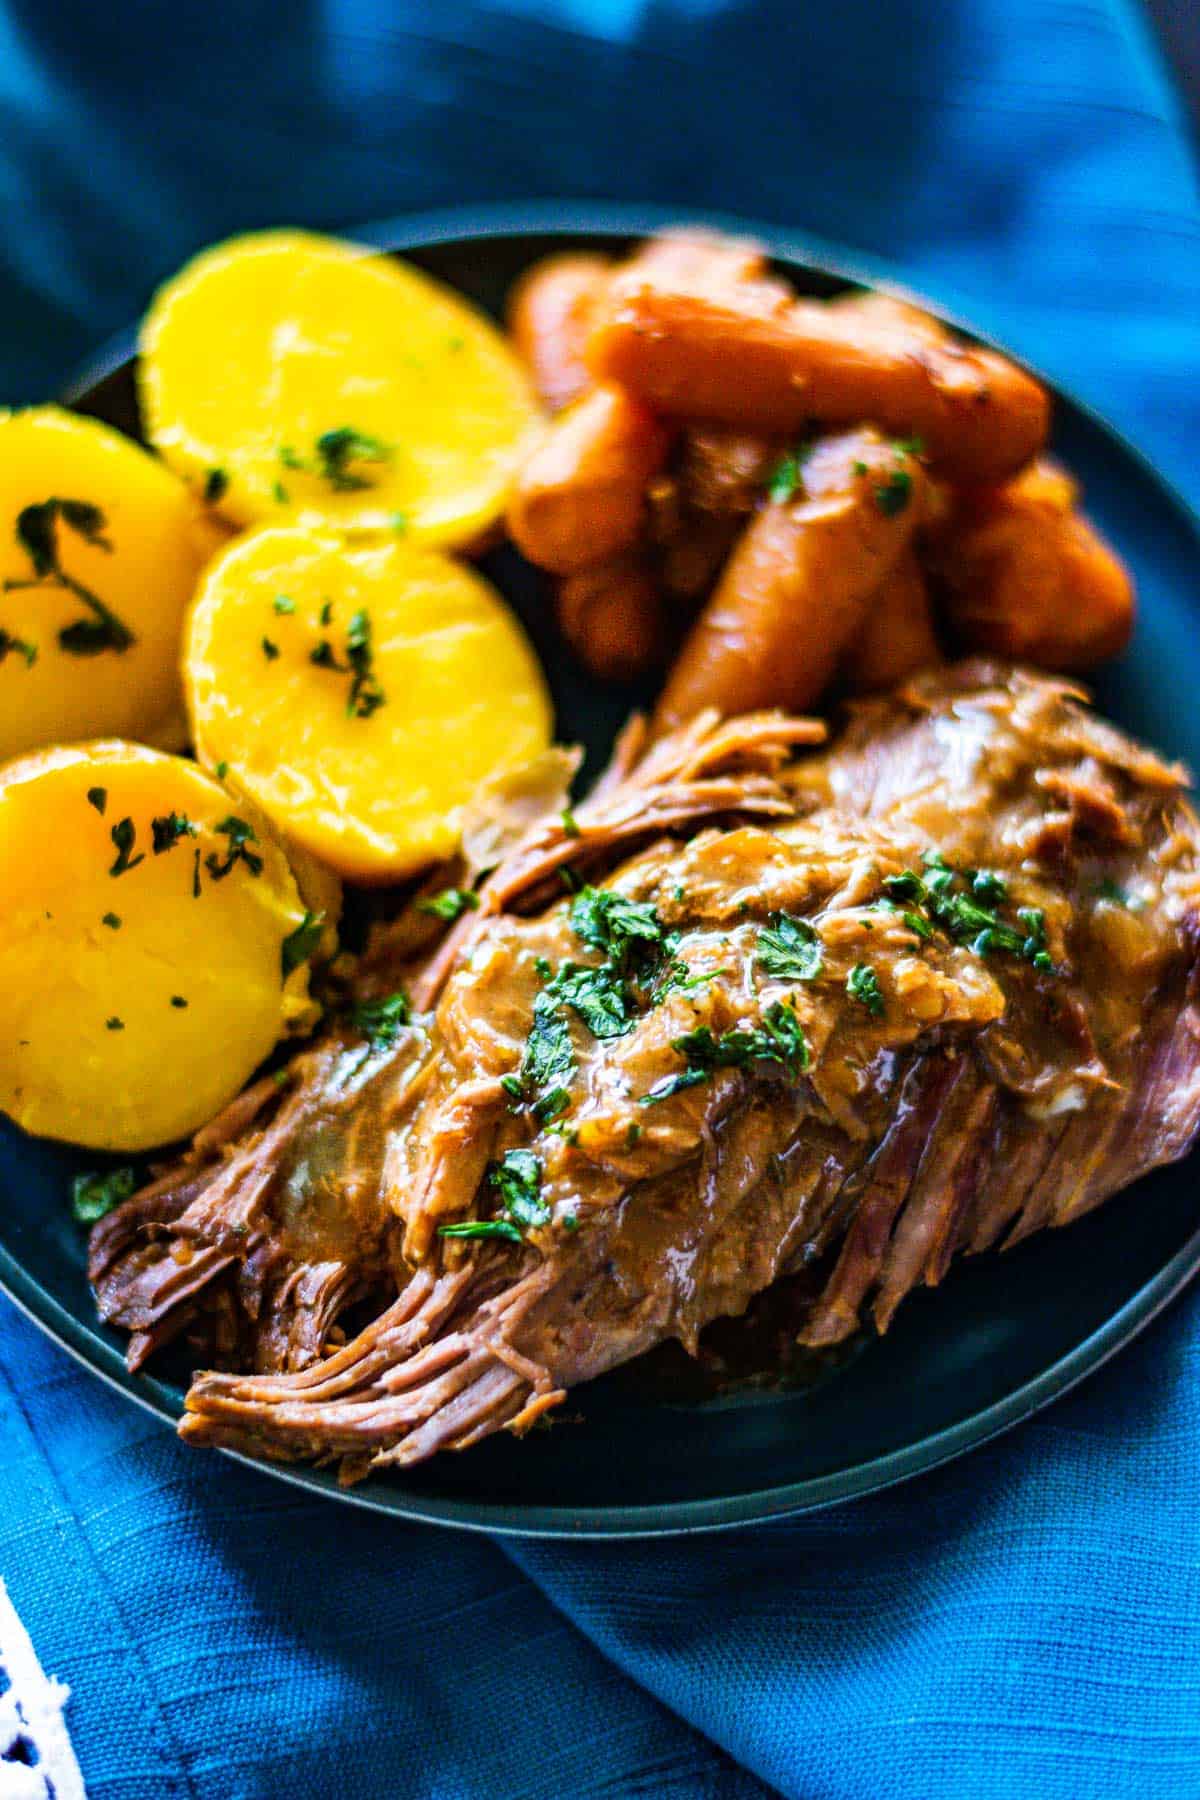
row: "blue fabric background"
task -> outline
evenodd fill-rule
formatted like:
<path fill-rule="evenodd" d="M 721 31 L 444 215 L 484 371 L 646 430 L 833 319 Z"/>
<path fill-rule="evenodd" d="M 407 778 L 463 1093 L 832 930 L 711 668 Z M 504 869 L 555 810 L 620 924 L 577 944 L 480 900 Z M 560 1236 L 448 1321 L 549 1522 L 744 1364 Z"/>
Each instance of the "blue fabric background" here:
<path fill-rule="evenodd" d="M 0 1566 L 46 1664 L 72 1683 L 71 1728 L 96 1800 L 322 1797 L 794 1796 L 802 1800 L 1147 1797 L 1200 1793 L 1200 1295 L 1190 1295 L 1100 1378 L 1001 1442 L 902 1490 L 826 1514 L 718 1540 L 621 1548 L 512 1545 L 409 1529 L 309 1501 L 258 1474 L 193 1454 L 67 1361 L 0 1300 Z M 442 203 L 559 195 L 651 200 L 742 211 L 890 257 L 912 282 L 951 301 L 1102 406 L 1200 502 L 1200 206 L 1181 113 L 1133 0 L 427 0 L 172 0 L 6 0 L 0 17 L 0 394 L 43 398 L 102 336 L 136 316 L 155 282 L 202 242 L 249 225 L 289 220 L 336 226 Z"/>

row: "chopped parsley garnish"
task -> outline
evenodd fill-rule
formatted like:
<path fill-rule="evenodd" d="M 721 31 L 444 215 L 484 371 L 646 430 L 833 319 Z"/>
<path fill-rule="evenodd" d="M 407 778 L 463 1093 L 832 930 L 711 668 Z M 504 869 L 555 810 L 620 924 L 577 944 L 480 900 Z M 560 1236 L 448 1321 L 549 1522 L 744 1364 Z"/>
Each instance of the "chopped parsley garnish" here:
<path fill-rule="evenodd" d="M 886 480 L 875 488 L 874 495 L 877 507 L 886 517 L 895 517 L 904 511 L 909 502 L 912 488 L 912 476 L 907 470 L 897 469 L 890 472 Z"/>
<path fill-rule="evenodd" d="M 734 1029 L 716 1037 L 706 1025 L 673 1040 L 673 1048 L 684 1056 L 688 1066 L 684 1071 L 657 1081 L 640 1100 L 643 1106 L 657 1103 L 678 1092 L 707 1080 L 715 1071 L 726 1068 L 745 1068 L 756 1062 L 777 1062 L 792 1079 L 810 1067 L 810 1049 L 794 1010 L 783 1002 L 774 1002 L 763 1015 L 760 1025 L 749 1030 Z"/>
<path fill-rule="evenodd" d="M 319 615 L 319 623 L 324 627 L 328 627 L 332 621 L 332 614 L 333 610 L 332 601 L 326 599 L 323 603 Z"/>
<path fill-rule="evenodd" d="M 407 533 L 409 526 L 409 520 L 407 514 L 399 511 L 392 514 L 390 518 L 391 528 L 396 535 L 402 536 Z"/>
<path fill-rule="evenodd" d="M 914 902 L 928 920 L 939 926 L 957 943 L 967 945 L 980 957 L 999 952 L 1017 955 L 1042 972 L 1051 972 L 1054 965 L 1046 946 L 1045 914 L 1040 908 L 1018 908 L 1015 925 L 1001 918 L 995 907 L 1008 899 L 1008 887 L 1000 876 L 984 871 L 955 872 L 935 850 L 923 854 L 924 875 L 908 870 L 885 879 L 883 885 L 893 900 Z M 915 915 L 906 912 L 903 917 L 910 922 Z"/>
<path fill-rule="evenodd" d="M 279 615 L 290 615 L 295 613 L 296 603 L 290 596 L 280 593 L 275 596 L 273 602 L 273 611 Z"/>
<path fill-rule="evenodd" d="M 106 1029 L 113 1032 L 125 1030 L 124 1022 L 118 1015 L 112 1015 L 106 1021 Z"/>
<path fill-rule="evenodd" d="M 315 666 L 350 675 L 351 680 L 346 710 L 349 717 L 368 718 L 386 702 L 386 695 L 374 671 L 371 625 L 366 609 L 359 609 L 352 617 L 347 628 L 345 662 L 339 660 L 331 642 L 324 638 L 309 652 L 309 660 Z M 327 626 L 332 615 L 331 603 L 325 602 L 320 615 L 320 623 Z"/>
<path fill-rule="evenodd" d="M 538 1120 L 543 1124 L 560 1116 L 569 1106 L 568 1086 L 575 1072 L 576 1064 L 568 1021 L 550 991 L 538 995 L 534 1004 L 530 1031 L 518 1075 L 502 1078 L 502 1085 L 517 1106 L 528 1106 Z"/>
<path fill-rule="evenodd" d="M 343 426 L 322 434 L 316 441 L 315 447 L 319 474 L 337 491 L 360 490 L 373 485 L 370 479 L 352 468 L 355 463 L 381 464 L 390 460 L 393 448 L 379 439 L 360 432 L 350 427 Z"/>
<path fill-rule="evenodd" d="M 229 874 L 238 862 L 244 863 L 251 875 L 258 877 L 262 873 L 263 861 L 261 855 L 246 846 L 258 841 L 253 827 L 243 819 L 231 815 L 213 827 L 214 832 L 227 838 L 228 848 L 223 859 L 216 851 L 210 851 L 203 861 L 213 881 L 222 879 Z"/>
<path fill-rule="evenodd" d="M 885 1001 L 874 969 L 869 964 L 857 964 L 848 973 L 845 986 L 849 997 L 865 1007 L 873 1017 L 882 1017 L 885 1010 Z"/>
<path fill-rule="evenodd" d="M 158 855 L 170 850 L 184 835 L 194 837 L 198 834 L 198 827 L 185 816 L 173 811 L 169 814 L 153 818 L 151 823 L 153 854 Z"/>
<path fill-rule="evenodd" d="M 568 962 L 562 965 L 546 990 L 574 1010 L 594 1037 L 603 1040 L 626 1035 L 635 1021 L 634 998 L 621 974 L 610 965 L 591 966 Z"/>
<path fill-rule="evenodd" d="M 217 762 L 214 768 L 214 773 L 217 779 L 223 781 L 228 773 L 228 763 L 223 760 Z"/>
<path fill-rule="evenodd" d="M 619 964 L 627 963 L 635 946 L 661 949 L 665 939 L 664 928 L 653 905 L 634 901 L 614 891 L 587 886 L 577 893 L 570 907 L 571 927 L 586 945 L 600 951 Z"/>
<path fill-rule="evenodd" d="M 91 502 L 53 497 L 24 507 L 16 519 L 15 536 L 32 564 L 33 577 L 5 579 L 4 591 L 35 588 L 57 588 L 71 593 L 85 605 L 89 615 L 59 629 L 58 644 L 69 654 L 87 656 L 110 650 L 122 653 L 135 643 L 135 635 L 93 591 L 62 569 L 59 536 L 60 524 L 73 532 L 87 544 L 111 554 L 113 546 L 104 535 L 106 515 Z"/>
<path fill-rule="evenodd" d="M 72 1185 L 71 1209 L 74 1220 L 81 1225 L 92 1225 L 132 1196 L 136 1188 L 138 1178 L 135 1170 L 129 1166 L 105 1172 L 81 1173 L 74 1178 Z"/>
<path fill-rule="evenodd" d="M 170 1001 L 171 1006 L 176 1009 L 186 1009 L 188 1005 L 186 997 L 179 995 L 172 995 Z"/>
<path fill-rule="evenodd" d="M 401 990 L 387 996 L 360 1002 L 353 1007 L 350 1014 L 350 1023 L 368 1038 L 370 1051 L 375 1052 L 390 1050 L 396 1043 L 400 1030 L 407 1026 L 411 1018 L 411 1007 L 407 995 Z"/>
<path fill-rule="evenodd" d="M 102 924 L 111 929 L 116 930 L 121 928 L 122 924 L 121 918 L 113 912 L 109 911 L 102 916 Z"/>
<path fill-rule="evenodd" d="M 278 659 L 280 652 L 278 645 L 264 634 L 261 639 L 261 648 L 264 655 L 270 661 Z"/>
<path fill-rule="evenodd" d="M 581 834 L 581 829 L 573 811 L 568 806 L 561 812 L 561 827 L 565 836 L 572 838 L 578 838 Z"/>
<path fill-rule="evenodd" d="M 282 974 L 285 980 L 293 971 L 310 958 L 320 942 L 325 922 L 325 913 L 306 910 L 300 923 L 283 940 L 281 947 L 281 958 Z"/>
<path fill-rule="evenodd" d="M 417 901 L 417 910 L 448 922 L 454 922 L 467 911 L 477 909 L 479 905 L 478 895 L 473 891 L 450 886 L 436 895 Z"/>
<path fill-rule="evenodd" d="M 466 1221 L 439 1227 L 439 1235 L 452 1238 L 501 1238 L 520 1243 L 527 1229 L 543 1227 L 551 1221 L 551 1210 L 541 1197 L 541 1165 L 536 1155 L 528 1149 L 513 1149 L 489 1167 L 488 1182 L 500 1193 L 501 1215 L 491 1220 Z"/>
<path fill-rule="evenodd" d="M 823 968 L 823 955 L 820 937 L 808 922 L 779 912 L 760 932 L 755 954 L 756 964 L 769 976 L 788 981 L 812 981 L 818 978 Z"/>
<path fill-rule="evenodd" d="M 213 467 L 207 471 L 203 493 L 205 502 L 214 506 L 222 499 L 228 488 L 229 482 L 228 474 L 223 468 Z"/>
<path fill-rule="evenodd" d="M 21 639 L 0 627 L 0 662 L 2 664 L 10 653 L 22 656 L 27 667 L 32 667 L 36 661 L 38 653 L 36 645 L 26 640 Z"/>
<path fill-rule="evenodd" d="M 107 802 L 107 790 L 101 786 L 93 786 L 88 789 L 86 797 L 89 804 L 103 817 Z"/>
<path fill-rule="evenodd" d="M 286 506 L 290 504 L 290 493 L 282 481 L 277 479 L 273 482 L 272 491 L 273 499 L 277 505 Z"/>
<path fill-rule="evenodd" d="M 352 616 L 347 633 L 347 654 L 352 674 L 351 687 L 346 709 L 348 716 L 366 718 L 385 703 L 386 696 L 374 672 L 370 619 L 365 609 L 361 609 Z"/>
<path fill-rule="evenodd" d="M 773 470 L 769 478 L 767 492 L 769 500 L 779 505 L 788 502 L 799 492 L 803 492 L 803 465 L 811 449 L 811 445 L 801 445 L 796 450 L 786 453 Z"/>
<path fill-rule="evenodd" d="M 126 816 L 111 828 L 110 837 L 117 851 L 117 856 L 109 870 L 110 876 L 119 876 L 135 867 L 144 860 L 144 853 L 132 854 L 136 836 L 136 828 L 131 817 Z"/>

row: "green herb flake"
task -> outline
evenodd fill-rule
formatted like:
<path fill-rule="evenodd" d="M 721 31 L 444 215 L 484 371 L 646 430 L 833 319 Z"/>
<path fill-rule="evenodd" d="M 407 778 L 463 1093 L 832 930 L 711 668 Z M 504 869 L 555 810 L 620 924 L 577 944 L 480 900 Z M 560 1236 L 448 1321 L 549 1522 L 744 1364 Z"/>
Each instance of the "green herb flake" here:
<path fill-rule="evenodd" d="M 72 1182 L 71 1201 L 72 1216 L 79 1225 L 91 1226 L 131 1197 L 137 1188 L 138 1179 L 136 1171 L 131 1167 L 122 1167 L 105 1172 L 91 1172 L 78 1174 Z"/>
<path fill-rule="evenodd" d="M 93 786 L 88 789 L 86 797 L 89 804 L 103 817 L 107 803 L 107 789 L 101 786 Z"/>
<path fill-rule="evenodd" d="M 352 465 L 387 463 L 392 458 L 393 448 L 381 440 L 348 426 L 342 426 L 321 434 L 315 441 L 316 473 L 336 491 L 357 491 L 373 486 L 372 480 Z"/>
<path fill-rule="evenodd" d="M 299 967 L 310 959 L 320 943 L 325 923 L 325 913 L 306 910 L 300 923 L 283 939 L 281 947 L 281 962 L 282 974 L 284 981 Z"/>
<path fill-rule="evenodd" d="M 273 610 L 278 615 L 290 615 L 296 613 L 296 603 L 290 596 L 280 593 L 275 596 L 273 602 Z"/>
<path fill-rule="evenodd" d="M 561 827 L 564 835 L 570 838 L 578 838 L 581 834 L 581 829 L 574 813 L 568 806 L 561 812 Z"/>
<path fill-rule="evenodd" d="M 125 1028 L 124 1022 L 118 1015 L 113 1015 L 106 1019 L 106 1029 L 112 1032 L 123 1031 Z"/>
<path fill-rule="evenodd" d="M 105 913 L 102 917 L 101 923 L 111 929 L 116 930 L 121 928 L 122 922 L 120 916 L 111 911 Z"/>
<path fill-rule="evenodd" d="M 227 473 L 222 467 L 214 467 L 207 470 L 203 491 L 204 502 L 216 506 L 224 496 L 229 486 L 229 478 Z"/>
<path fill-rule="evenodd" d="M 889 474 L 885 482 L 875 487 L 874 498 L 879 511 L 888 517 L 896 517 L 904 511 L 909 503 L 912 487 L 912 476 L 906 469 L 896 469 Z"/>
<path fill-rule="evenodd" d="M 172 995 L 170 1001 L 171 1006 L 176 1009 L 186 1009 L 188 1005 L 186 997 L 179 995 Z"/>
<path fill-rule="evenodd" d="M 759 933 L 755 954 L 756 963 L 765 974 L 776 979 L 808 982 L 818 978 L 823 969 L 823 952 L 819 935 L 807 921 L 779 912 Z"/>
<path fill-rule="evenodd" d="M 280 506 L 290 506 L 290 492 L 281 480 L 275 479 L 272 486 L 272 496 L 275 503 Z"/>
<path fill-rule="evenodd" d="M 27 506 L 18 514 L 15 526 L 16 540 L 29 559 L 33 570 L 32 576 L 4 580 L 3 591 L 36 588 L 55 588 L 72 593 L 85 607 L 88 615 L 59 629 L 58 644 L 68 655 L 89 656 L 106 651 L 123 652 L 136 643 L 134 632 L 90 589 L 65 571 L 61 564 L 60 526 L 72 531 L 88 545 L 110 554 L 114 546 L 105 535 L 106 517 L 91 501 L 53 497 Z"/>
<path fill-rule="evenodd" d="M 224 781 L 228 773 L 228 764 L 226 760 L 221 760 L 216 763 L 214 770 L 214 774 L 218 780 Z"/>
<path fill-rule="evenodd" d="M 280 652 L 278 645 L 265 635 L 261 639 L 261 648 L 264 655 L 270 662 L 279 658 Z"/>
<path fill-rule="evenodd" d="M 407 514 L 401 511 L 397 511 L 392 514 L 389 521 L 391 529 L 396 536 L 403 536 L 407 534 L 409 527 L 409 519 Z"/>
<path fill-rule="evenodd" d="M 734 1029 L 717 1038 L 706 1025 L 673 1040 L 673 1048 L 684 1056 L 688 1066 L 683 1072 L 663 1078 L 654 1084 L 642 1098 L 640 1105 L 656 1104 L 674 1094 L 705 1081 L 717 1070 L 728 1068 L 747 1068 L 756 1062 L 778 1063 L 793 1080 L 810 1066 L 810 1050 L 796 1013 L 782 1001 L 773 1003 L 763 1014 L 760 1026 L 747 1030 Z"/>
<path fill-rule="evenodd" d="M 866 1008 L 873 1017 L 882 1017 L 885 1010 L 885 1001 L 874 969 L 869 964 L 857 964 L 850 971 L 846 979 L 845 989 L 848 996 Z"/>
<path fill-rule="evenodd" d="M 535 999 L 529 1032 L 515 1090 L 511 1082 L 506 1083 L 506 1091 L 523 1106 L 528 1106 L 543 1124 L 562 1115 L 569 1105 L 568 1087 L 576 1071 L 575 1055 L 567 1019 L 552 992 L 543 992 Z"/>
<path fill-rule="evenodd" d="M 350 1011 L 350 1023 L 367 1037 L 370 1051 L 376 1053 L 389 1050 L 394 1047 L 400 1032 L 411 1021 L 411 1006 L 407 996 L 402 990 L 386 996 L 358 1003 Z"/>
<path fill-rule="evenodd" d="M 37 660 L 38 653 L 37 646 L 32 642 L 20 638 L 0 627 L 0 664 L 2 664 L 10 654 L 21 655 L 27 668 L 32 667 Z"/>
<path fill-rule="evenodd" d="M 132 818 L 127 816 L 121 820 L 111 828 L 110 837 L 117 851 L 117 855 L 109 870 L 110 875 L 116 877 L 127 872 L 145 860 L 144 853 L 132 854 L 136 836 L 136 830 Z"/>
<path fill-rule="evenodd" d="M 203 860 L 210 876 L 214 881 L 225 878 L 239 862 L 244 863 L 250 874 L 256 877 L 261 875 L 264 864 L 260 854 L 248 848 L 249 844 L 258 842 L 254 828 L 242 818 L 231 815 L 213 827 L 214 832 L 227 838 L 228 848 L 223 859 L 216 851 L 210 852 Z"/>
<path fill-rule="evenodd" d="M 476 910 L 480 904 L 478 895 L 473 890 L 450 887 L 417 902 L 417 910 L 447 922 L 453 922 L 469 910 Z"/>
<path fill-rule="evenodd" d="M 767 488 L 768 499 L 775 504 L 784 504 L 793 499 L 797 493 L 803 494 L 803 465 L 811 449 L 810 445 L 803 445 L 783 456 L 770 475 Z"/>
<path fill-rule="evenodd" d="M 173 811 L 169 814 L 153 818 L 151 822 L 152 850 L 154 855 L 160 855 L 168 851 L 184 836 L 196 837 L 199 827 L 184 815 Z"/>

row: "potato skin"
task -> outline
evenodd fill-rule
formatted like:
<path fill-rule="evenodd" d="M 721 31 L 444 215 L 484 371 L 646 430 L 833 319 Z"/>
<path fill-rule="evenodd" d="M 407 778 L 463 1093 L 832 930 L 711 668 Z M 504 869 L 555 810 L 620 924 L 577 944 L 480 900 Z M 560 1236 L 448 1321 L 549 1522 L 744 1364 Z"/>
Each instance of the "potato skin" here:
<path fill-rule="evenodd" d="M 1084 671 L 1120 653 L 1131 637 L 1136 613 L 1133 581 L 1120 559 L 1076 506 L 1077 487 L 1067 474 L 1047 459 L 1041 459 L 1015 480 L 999 489 L 960 492 L 931 542 L 930 557 L 946 621 L 959 647 L 1009 657 L 1051 670 Z"/>
<path fill-rule="evenodd" d="M 175 1140 L 200 1126 L 234 1096 L 287 1029 L 311 1022 L 306 966 L 284 975 L 282 945 L 304 918 L 304 906 L 281 846 L 257 813 L 247 812 L 195 764 L 133 744 L 109 742 L 32 753 L 0 769 L 0 886 L 7 928 L 0 945 L 0 1107 L 29 1131 L 107 1151 L 138 1152 Z M 239 839 L 247 855 L 230 855 Z"/>
<path fill-rule="evenodd" d="M 634 553 L 581 571 L 561 580 L 556 598 L 557 619 L 564 638 L 584 666 L 601 680 L 630 682 L 649 673 L 665 661 L 670 640 L 662 592 L 650 559 Z"/>
<path fill-rule="evenodd" d="M 719 423 L 763 434 L 796 432 L 810 420 L 838 426 L 870 418 L 887 431 L 921 436 L 936 467 L 960 481 L 1001 482 L 1037 454 L 1049 430 L 1049 399 L 1039 383 L 1000 354 L 972 346 L 891 312 L 887 318 L 785 297 L 773 281 L 688 283 L 665 273 L 630 268 L 611 280 L 587 344 L 587 360 L 598 380 L 621 383 L 651 406 L 680 420 Z"/>
<path fill-rule="evenodd" d="M 646 515 L 645 487 L 666 463 L 672 436 L 649 409 L 619 388 L 604 385 L 592 390 L 556 418 L 522 467 L 508 505 L 508 528 L 513 540 L 530 561 L 551 572 L 566 575 L 609 560 L 633 548 L 641 535 Z"/>
<path fill-rule="evenodd" d="M 925 479 L 921 463 L 870 427 L 821 440 L 803 463 L 804 496 L 785 502 L 769 502 L 748 526 L 671 670 L 653 722 L 660 734 L 711 705 L 727 715 L 773 705 L 802 710 L 817 701 L 862 626 L 869 597 L 895 565 L 910 540 L 922 509 Z M 896 478 L 904 485 L 904 505 L 893 508 L 879 499 Z"/>
<path fill-rule="evenodd" d="M 867 600 L 862 628 L 846 659 L 844 672 L 849 691 L 856 694 L 888 690 L 918 671 L 942 660 L 928 587 L 915 553 L 911 545 Z"/>
<path fill-rule="evenodd" d="M 538 262 L 522 276 L 509 299 L 507 324 L 516 349 L 530 373 L 540 400 L 554 414 L 582 395 L 593 383 L 584 352 L 596 298 L 613 265 L 602 256 L 571 253 L 550 257 Z"/>
<path fill-rule="evenodd" d="M 223 538 L 181 482 L 153 456 L 105 425 L 47 407 L 0 415 L 0 580 L 7 584 L 0 594 L 0 760 L 53 742 L 74 741 L 111 733 L 177 746 L 183 742 L 179 653 L 184 616 L 200 574 Z M 47 538 L 61 574 L 94 597 L 90 604 L 48 568 L 40 578 L 28 544 L 20 538 L 23 527 Z M 96 606 L 105 608 L 113 621 L 106 640 L 87 647 L 87 632 L 102 623 Z"/>

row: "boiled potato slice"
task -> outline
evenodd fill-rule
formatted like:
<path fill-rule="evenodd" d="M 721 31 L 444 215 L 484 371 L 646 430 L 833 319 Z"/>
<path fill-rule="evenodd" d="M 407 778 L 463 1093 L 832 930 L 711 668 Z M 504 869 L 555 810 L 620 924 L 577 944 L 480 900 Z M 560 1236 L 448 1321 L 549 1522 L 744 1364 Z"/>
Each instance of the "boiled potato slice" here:
<path fill-rule="evenodd" d="M 51 407 L 0 413 L 0 760 L 49 743 L 116 733 L 178 747 L 184 728 L 178 666 L 182 620 L 201 569 L 226 535 L 208 519 L 179 479 L 143 449 L 102 424 Z"/>
<path fill-rule="evenodd" d="M 197 1128 L 234 1096 L 287 1028 L 311 1019 L 305 962 L 284 974 L 308 915 L 283 853 L 264 821 L 233 810 L 229 794 L 196 764 L 140 746 L 111 742 L 34 753 L 0 769 L 0 896 L 6 927 L 0 939 L 0 1108 L 31 1132 L 112 1151 L 141 1151 L 173 1140 Z"/>
<path fill-rule="evenodd" d="M 268 526 L 235 542 L 213 562 L 197 595 L 185 642 L 185 682 L 197 753 L 209 766 L 226 765 L 229 778 L 252 797 L 284 835 L 346 876 L 371 883 L 399 878 L 454 852 L 464 807 L 483 778 L 526 761 L 549 742 L 552 710 L 538 664 L 515 618 L 481 576 L 437 552 L 394 541 L 346 541 L 331 533 Z"/>
<path fill-rule="evenodd" d="M 282 519 L 355 530 L 403 531 L 422 540 L 464 545 L 496 520 L 539 415 L 526 374 L 500 332 L 468 303 L 414 268 L 345 242 L 288 230 L 235 238 L 199 256 L 159 292 L 144 323 L 140 347 L 141 395 L 149 435 L 165 457 L 239 525 Z"/>

